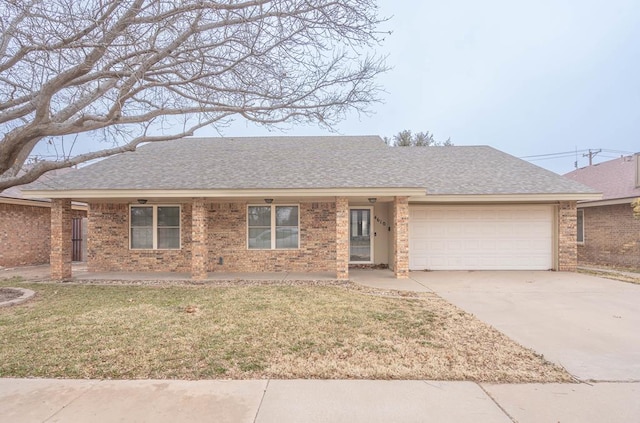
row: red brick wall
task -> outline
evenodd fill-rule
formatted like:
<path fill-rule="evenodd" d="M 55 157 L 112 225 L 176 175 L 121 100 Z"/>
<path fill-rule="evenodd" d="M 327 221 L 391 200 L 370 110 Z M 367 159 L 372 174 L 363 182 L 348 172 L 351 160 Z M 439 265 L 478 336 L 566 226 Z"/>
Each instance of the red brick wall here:
<path fill-rule="evenodd" d="M 88 242 L 87 250 L 89 271 L 140 271 L 191 272 L 191 204 L 183 204 L 181 212 L 181 240 L 182 248 L 178 250 L 129 250 L 129 204 L 107 204 L 93 203 L 89 205 Z"/>
<path fill-rule="evenodd" d="M 584 245 L 578 245 L 578 260 L 581 265 L 600 265 L 626 267 L 640 269 L 640 220 L 633 218 L 633 210 L 629 204 L 614 205 L 595 207 L 583 207 L 584 213 Z"/>
<path fill-rule="evenodd" d="M 247 203 L 232 203 L 228 204 L 210 204 L 209 249 L 210 271 L 247 272 L 300 271 L 336 271 L 336 212 L 335 203 L 300 203 L 299 217 L 300 221 L 300 248 L 295 250 L 249 250 L 246 245 L 247 229 Z M 219 257 L 223 257 L 223 265 L 218 264 Z"/>
<path fill-rule="evenodd" d="M 42 264 L 49 263 L 50 247 L 50 209 L 46 207 L 41 207 L 5 204 L 0 204 L 0 266 L 7 267 Z"/>
<path fill-rule="evenodd" d="M 42 207 L 19 205 L 0 203 L 0 266 L 9 267 L 44 264 L 49 263 L 50 255 L 51 213 L 49 207 Z M 72 217 L 83 217 L 87 215 L 85 211 L 73 210 Z M 69 242 L 71 242 L 71 234 L 68 235 Z"/>
<path fill-rule="evenodd" d="M 396 278 L 404 278 L 408 277 L 409 267 L 409 251 L 408 228 L 409 216 L 408 197 L 395 197 L 392 209 L 392 265 Z"/>
<path fill-rule="evenodd" d="M 206 204 L 208 212 L 208 271 L 237 272 L 286 271 L 335 271 L 336 245 L 335 240 L 336 232 L 335 203 L 300 203 L 300 248 L 295 250 L 248 250 L 246 244 L 247 225 L 246 221 L 247 203 L 242 203 Z M 90 204 L 89 218 L 88 271 L 159 271 L 190 272 L 192 242 L 191 204 L 182 204 L 181 226 L 182 250 L 129 250 L 129 209 L 127 204 Z M 219 257 L 223 257 L 223 265 L 218 264 Z"/>
<path fill-rule="evenodd" d="M 336 205 L 335 210 L 336 216 L 335 220 L 336 224 L 335 227 L 336 233 L 335 237 L 336 241 L 336 261 L 335 265 L 336 271 L 336 278 L 340 280 L 348 280 L 349 276 L 349 207 L 348 199 L 345 197 L 336 197 Z"/>
<path fill-rule="evenodd" d="M 559 203 L 558 210 L 558 271 L 576 271 L 577 261 L 576 238 L 577 240 L 577 210 L 575 201 L 565 201 Z"/>

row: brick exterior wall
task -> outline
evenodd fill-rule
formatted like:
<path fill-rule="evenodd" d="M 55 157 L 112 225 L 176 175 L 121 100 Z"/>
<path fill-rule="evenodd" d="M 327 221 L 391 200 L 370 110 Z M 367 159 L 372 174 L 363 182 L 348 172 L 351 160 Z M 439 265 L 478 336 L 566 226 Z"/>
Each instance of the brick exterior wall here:
<path fill-rule="evenodd" d="M 582 209 L 584 213 L 584 245 L 578 245 L 578 263 L 586 265 L 596 265 L 613 266 L 640 269 L 640 219 L 634 219 L 632 207 L 628 204 L 613 205 L 594 207 L 586 207 Z"/>
<path fill-rule="evenodd" d="M 286 250 L 247 250 L 247 203 L 234 203 L 214 204 L 210 205 L 209 224 L 209 271 L 234 272 L 274 272 L 281 271 L 326 272 L 335 270 L 336 254 L 336 203 L 319 202 L 309 203 L 299 203 L 300 237 L 300 249 Z M 218 264 L 219 257 L 223 257 L 223 265 Z"/>
<path fill-rule="evenodd" d="M 576 245 L 577 235 L 577 222 L 576 201 L 559 202 L 558 209 L 558 271 L 576 271 L 577 263 L 577 249 Z"/>
<path fill-rule="evenodd" d="M 392 208 L 392 265 L 396 278 L 407 278 L 409 270 L 409 247 L 408 230 L 409 216 L 408 197 L 395 197 Z"/>
<path fill-rule="evenodd" d="M 71 200 L 67 199 L 53 199 L 51 203 L 51 239 L 50 262 L 50 269 L 51 279 L 56 280 L 62 280 L 70 278 L 72 275 L 71 265 L 72 259 L 72 244 L 70 238 L 72 228 L 71 224 L 72 220 Z"/>
<path fill-rule="evenodd" d="M 349 260 L 350 256 L 349 249 L 349 208 L 348 199 L 344 197 L 336 197 L 335 229 L 336 249 L 336 260 L 335 264 L 336 274 L 336 278 L 340 280 L 348 280 L 349 276 Z"/>
<path fill-rule="evenodd" d="M 197 260 L 206 261 L 206 271 L 237 272 L 311 271 L 323 272 L 335 271 L 336 255 L 336 208 L 333 202 L 299 203 L 300 233 L 300 248 L 293 250 L 247 250 L 247 202 L 205 204 L 207 228 L 207 252 L 195 260 L 196 273 L 203 274 Z M 192 205 L 183 203 L 181 218 L 182 250 L 129 250 L 129 206 L 125 204 L 105 204 L 95 203 L 90 205 L 89 217 L 88 266 L 89 271 L 138 271 L 191 272 L 195 269 L 192 257 L 192 237 L 202 232 L 202 228 L 192 228 Z M 219 257 L 223 257 L 223 265 L 218 264 Z M 193 222 L 201 222 L 198 217 Z"/>
<path fill-rule="evenodd" d="M 198 198 L 193 200 L 192 211 L 192 250 L 191 275 L 193 279 L 207 279 L 208 257 L 208 218 L 208 212 L 206 202 L 204 198 Z"/>
<path fill-rule="evenodd" d="M 192 220 L 192 203 L 183 204 L 181 216 L 181 250 L 129 250 L 129 205 L 90 203 L 89 219 L 88 262 L 89 271 L 165 271 L 191 273 L 197 278 L 206 277 L 206 272 L 266 272 L 289 271 L 312 272 L 335 272 L 338 279 L 348 279 L 348 252 L 349 211 L 347 198 L 338 197 L 335 202 L 299 203 L 300 233 L 300 245 L 298 249 L 286 250 L 247 250 L 247 203 L 243 202 L 207 204 L 204 199 L 195 199 L 196 215 Z M 409 210 L 407 197 L 396 197 L 391 208 L 391 225 L 390 266 L 398 278 L 408 277 L 408 230 Z M 558 271 L 575 271 L 577 264 L 576 231 L 576 201 L 558 203 Z M 206 234 L 206 251 L 202 251 L 202 243 L 195 247 L 196 257 L 192 257 L 193 240 Z M 588 243 L 590 235 L 585 234 Z M 206 220 L 206 228 L 201 225 Z"/>
<path fill-rule="evenodd" d="M 49 207 L 40 207 L 8 204 L 0 203 L 0 266 L 7 267 L 42 264 L 48 263 L 50 258 L 51 213 Z"/>
<path fill-rule="evenodd" d="M 96 272 L 117 271 L 191 272 L 191 239 L 192 233 L 191 204 L 182 204 L 181 213 L 181 242 L 182 248 L 178 250 L 129 250 L 129 204 L 111 204 L 91 203 L 89 207 L 88 232 L 88 270 Z"/>
<path fill-rule="evenodd" d="M 51 250 L 51 209 L 47 207 L 41 207 L 0 203 L 0 267 L 10 267 L 45 264 L 49 263 Z M 72 210 L 72 217 L 86 217 L 86 212 L 80 210 Z M 71 243 L 71 231 L 68 238 Z"/>

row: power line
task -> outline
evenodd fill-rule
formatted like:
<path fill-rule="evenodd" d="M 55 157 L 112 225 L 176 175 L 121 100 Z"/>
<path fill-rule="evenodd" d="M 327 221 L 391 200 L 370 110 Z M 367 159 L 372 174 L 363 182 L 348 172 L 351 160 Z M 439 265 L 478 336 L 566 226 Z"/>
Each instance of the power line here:
<path fill-rule="evenodd" d="M 540 157 L 532 159 L 528 159 L 527 161 L 531 162 L 536 161 L 549 160 L 556 159 L 569 158 L 573 158 L 575 154 L 576 153 L 570 153 L 572 154 L 558 155 L 556 156 Z"/>
<path fill-rule="evenodd" d="M 584 150 L 570 151 L 566 152 L 550 153 L 537 155 L 523 156 L 519 158 L 523 159 L 541 157 L 555 156 L 559 155 L 563 155 L 567 154 L 574 155 L 578 152 L 582 152 L 589 151 L 586 149 L 582 149 Z"/>
<path fill-rule="evenodd" d="M 589 161 L 589 165 L 590 167 L 593 163 L 593 158 L 598 154 L 602 152 L 602 149 L 597 150 L 597 151 L 589 149 L 588 151 L 589 152 L 581 155 L 584 157 L 588 157 Z M 577 161 L 576 163 L 576 168 L 577 166 Z"/>

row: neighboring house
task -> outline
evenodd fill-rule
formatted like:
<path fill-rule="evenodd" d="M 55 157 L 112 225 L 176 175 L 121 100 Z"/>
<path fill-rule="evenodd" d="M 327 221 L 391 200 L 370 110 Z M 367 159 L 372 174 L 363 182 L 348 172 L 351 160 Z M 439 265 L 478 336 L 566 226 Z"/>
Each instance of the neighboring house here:
<path fill-rule="evenodd" d="M 285 271 L 334 272 L 339 279 L 348 279 L 349 264 L 387 264 L 398 277 L 406 277 L 409 270 L 555 269 L 573 271 L 576 266 L 576 201 L 600 198 L 594 190 L 486 146 L 388 148 L 379 136 L 337 137 L 190 138 L 146 145 L 133 152 L 120 154 L 56 179 L 28 194 L 53 199 L 52 233 L 63 233 L 67 225 L 70 200 L 89 203 L 88 271 L 157 271 L 190 272 L 193 278 L 206 278 L 208 272 L 258 272 Z M 61 242 L 52 248 L 52 277 L 70 277 L 68 244 Z"/>
<path fill-rule="evenodd" d="M 51 203 L 49 199 L 25 199 L 23 193 L 23 189 L 27 189 L 29 185 L 13 187 L 0 192 L 0 267 L 11 267 L 49 263 L 51 248 L 50 241 L 51 219 Z M 74 254 L 73 260 L 83 261 L 82 246 L 82 220 L 87 214 L 87 205 L 73 203 L 73 227 L 76 231 L 75 235 L 69 230 L 69 240 L 75 239 L 75 246 L 72 250 Z M 46 183 L 52 178 L 69 172 L 69 168 L 47 173 L 37 180 L 41 183 Z"/>
<path fill-rule="evenodd" d="M 640 220 L 634 218 L 631 203 L 640 196 L 640 156 L 637 152 L 635 155 L 622 157 L 601 163 L 574 170 L 564 176 L 604 193 L 601 200 L 582 201 L 578 203 L 578 263 L 586 265 L 598 265 L 615 266 L 640 269 Z"/>

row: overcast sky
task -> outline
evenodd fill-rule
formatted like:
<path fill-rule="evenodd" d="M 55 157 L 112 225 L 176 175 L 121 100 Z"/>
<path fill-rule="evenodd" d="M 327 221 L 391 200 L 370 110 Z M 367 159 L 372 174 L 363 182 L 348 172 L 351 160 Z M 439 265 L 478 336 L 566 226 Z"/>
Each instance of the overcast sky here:
<path fill-rule="evenodd" d="M 366 134 L 391 135 L 403 129 L 432 132 L 439 141 L 450 137 L 456 145 L 489 145 L 518 157 L 589 149 L 607 149 L 595 157 L 595 162 L 609 159 L 623 152 L 640 152 L 640 0 L 562 0 L 510 1 L 483 0 L 417 1 L 379 0 L 383 15 L 393 17 L 385 26 L 393 32 L 378 52 L 389 55 L 388 64 L 394 68 L 379 80 L 387 92 L 384 97 L 385 103 L 373 106 L 374 116 L 360 118 L 355 114 L 338 126 L 340 133 L 348 135 Z M 532 161 L 559 173 L 572 171 L 576 153 L 560 158 Z M 275 135 L 263 129 L 239 123 L 224 131 L 226 136 Z M 288 135 L 312 135 L 327 133 L 315 127 L 298 127 L 287 131 Z M 588 165 L 588 159 L 578 152 L 579 167 Z"/>

